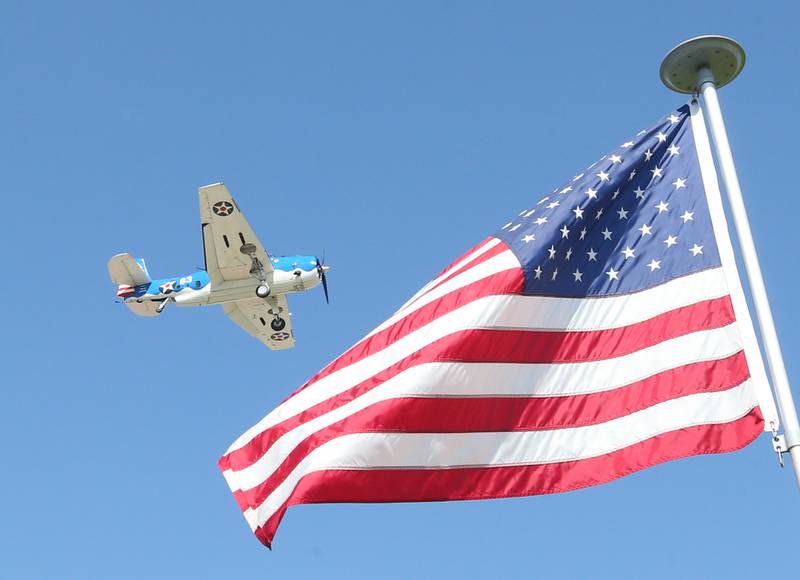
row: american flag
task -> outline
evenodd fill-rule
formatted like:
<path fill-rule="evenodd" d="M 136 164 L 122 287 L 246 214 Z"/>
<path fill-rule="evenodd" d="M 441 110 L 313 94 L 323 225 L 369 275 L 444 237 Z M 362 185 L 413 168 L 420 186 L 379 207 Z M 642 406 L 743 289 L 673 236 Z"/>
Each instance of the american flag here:
<path fill-rule="evenodd" d="M 219 464 L 254 534 L 268 547 L 288 506 L 301 503 L 422 501 L 494 498 L 553 493 L 599 484 L 665 461 L 691 455 L 732 451 L 750 443 L 776 416 L 735 263 L 701 111 L 694 102 L 675 111 L 532 204 L 442 272 L 385 322 L 328 366 L 232 444 Z"/>

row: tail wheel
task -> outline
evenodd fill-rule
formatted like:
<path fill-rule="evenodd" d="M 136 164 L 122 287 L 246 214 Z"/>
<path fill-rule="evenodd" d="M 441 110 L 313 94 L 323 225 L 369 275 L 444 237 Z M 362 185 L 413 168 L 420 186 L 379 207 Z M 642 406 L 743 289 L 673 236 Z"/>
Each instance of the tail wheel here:
<path fill-rule="evenodd" d="M 279 331 L 283 330 L 286 326 L 286 322 L 283 318 L 279 317 L 275 317 L 271 322 L 271 328 L 275 331 Z"/>
<path fill-rule="evenodd" d="M 260 298 L 266 298 L 270 293 L 270 287 L 266 284 L 260 284 L 256 289 L 256 295 Z"/>

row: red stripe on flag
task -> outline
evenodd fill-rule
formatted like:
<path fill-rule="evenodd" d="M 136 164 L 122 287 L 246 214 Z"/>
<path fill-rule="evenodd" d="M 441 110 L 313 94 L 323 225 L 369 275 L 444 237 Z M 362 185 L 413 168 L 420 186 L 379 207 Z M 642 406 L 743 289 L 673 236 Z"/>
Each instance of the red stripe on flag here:
<path fill-rule="evenodd" d="M 493 295 L 510 294 L 519 294 L 524 286 L 524 279 L 521 269 L 513 269 L 504 271 L 460 288 L 418 309 L 408 316 L 399 320 L 394 324 L 356 344 L 310 379 L 296 393 L 334 372 L 381 350 L 387 346 L 442 316 L 478 299 Z"/>
<path fill-rule="evenodd" d="M 240 470 L 252 464 L 282 435 L 301 424 L 330 411 L 354 399 L 410 367 L 429 362 L 456 362 L 535 363 L 570 362 L 583 362 L 618 357 L 676 337 L 707 329 L 722 327 L 735 321 L 730 298 L 726 296 L 670 311 L 643 322 L 611 330 L 573 332 L 498 330 L 479 329 L 458 332 L 427 345 L 415 353 L 349 389 L 273 426 L 254 437 L 246 444 L 219 459 L 219 468 Z"/>
<path fill-rule="evenodd" d="M 691 427 L 665 433 L 606 455 L 570 462 L 519 466 L 437 469 L 326 470 L 311 473 L 302 478 L 289 499 L 254 533 L 265 546 L 270 547 L 279 523 L 288 507 L 295 504 L 353 502 L 410 502 L 485 499 L 558 493 L 605 483 L 664 462 L 695 455 L 730 452 L 740 449 L 756 439 L 763 429 L 763 419 L 757 406 L 741 419 L 727 423 Z"/>
<path fill-rule="evenodd" d="M 469 256 L 477 252 L 482 248 L 497 238 L 490 236 L 481 242 L 480 242 L 453 261 L 439 272 L 433 279 L 434 281 L 441 277 L 456 266 L 458 264 Z M 508 248 L 504 242 L 500 242 L 498 245 L 503 248 L 508 249 Z M 459 270 L 463 270 L 471 261 L 464 264 Z"/>
<path fill-rule="evenodd" d="M 290 452 L 271 476 L 250 490 L 233 492 L 237 502 L 242 510 L 260 505 L 268 496 L 310 452 L 331 440 L 347 434 L 372 432 L 437 433 L 504 432 L 572 428 L 606 422 L 672 399 L 697 393 L 722 391 L 739 385 L 748 378 L 749 374 L 744 352 L 740 352 L 724 359 L 700 362 L 669 370 L 617 389 L 598 393 L 556 397 L 477 397 L 465 398 L 451 397 L 439 398 L 407 397 L 381 401 L 310 435 Z"/>
<path fill-rule="evenodd" d="M 487 362 L 487 354 L 492 352 L 491 362 L 517 363 L 564 363 L 596 361 L 622 356 L 679 336 L 700 330 L 723 326 L 735 321 L 730 297 L 726 297 L 705 301 L 671 311 L 642 322 L 623 327 L 598 331 L 547 331 L 525 330 L 475 329 L 457 332 L 458 340 L 446 340 L 447 346 L 441 349 L 436 360 L 471 362 Z"/>
<path fill-rule="evenodd" d="M 408 307 L 415 303 L 423 297 L 440 286 L 469 269 L 489 260 L 504 252 L 510 250 L 505 243 L 501 242 L 496 245 L 482 254 L 474 258 L 449 274 L 434 284 L 423 293 L 415 298 L 405 306 Z M 490 237 L 487 241 L 479 246 L 483 246 L 494 238 Z M 445 273 L 447 270 L 446 268 L 439 276 Z M 458 259 L 454 264 L 459 263 Z M 465 254 L 469 255 L 472 251 Z"/>

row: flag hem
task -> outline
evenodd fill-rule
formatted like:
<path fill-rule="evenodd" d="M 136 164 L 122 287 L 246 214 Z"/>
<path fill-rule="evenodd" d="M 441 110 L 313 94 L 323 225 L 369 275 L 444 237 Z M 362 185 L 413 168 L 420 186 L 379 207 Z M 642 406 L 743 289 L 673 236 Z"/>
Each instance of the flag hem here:
<path fill-rule="evenodd" d="M 689 104 L 691 121 L 696 151 L 706 198 L 723 271 L 727 280 L 736 320 L 739 327 L 755 393 L 764 419 L 764 430 L 769 431 L 780 426 L 780 420 L 765 369 L 763 359 L 744 292 L 738 268 L 721 197 L 721 193 L 702 111 L 696 99 L 692 99 Z"/>

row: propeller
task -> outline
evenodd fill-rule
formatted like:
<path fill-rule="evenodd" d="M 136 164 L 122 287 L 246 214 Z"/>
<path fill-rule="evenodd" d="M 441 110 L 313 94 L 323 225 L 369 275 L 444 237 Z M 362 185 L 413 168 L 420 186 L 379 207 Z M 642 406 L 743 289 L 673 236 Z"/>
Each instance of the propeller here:
<path fill-rule="evenodd" d="M 316 260 L 317 266 L 317 272 L 322 284 L 326 301 L 329 305 L 329 296 L 326 276 L 326 272 L 330 270 L 330 267 L 324 265 L 324 251 L 323 256 L 321 261 L 317 256 Z"/>

